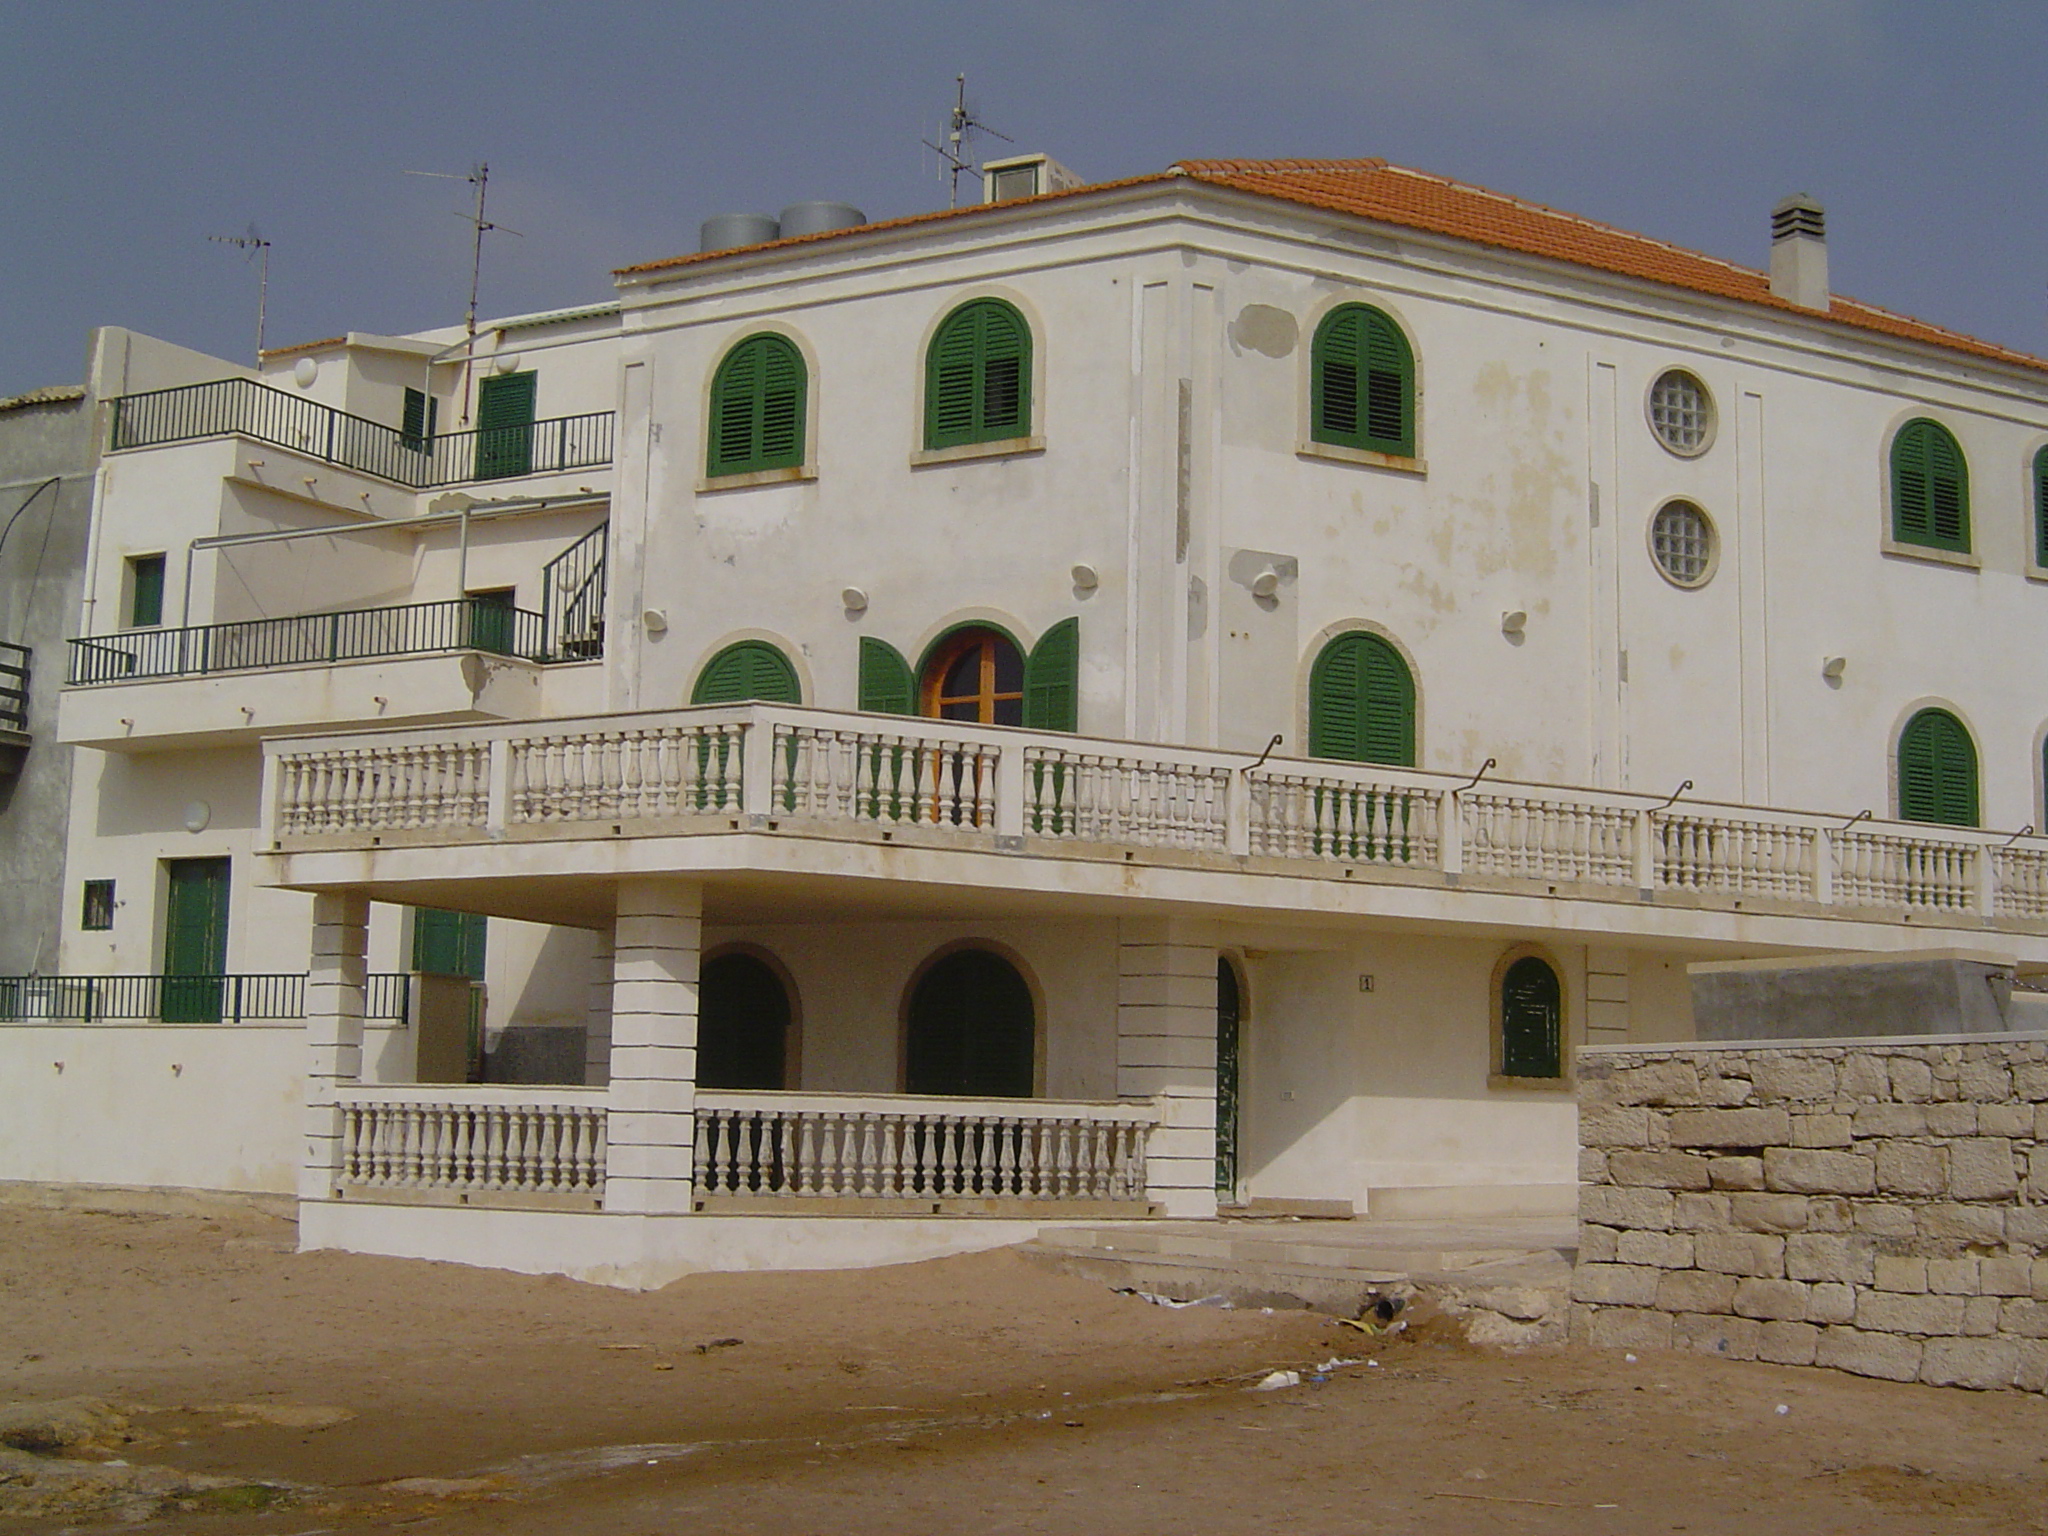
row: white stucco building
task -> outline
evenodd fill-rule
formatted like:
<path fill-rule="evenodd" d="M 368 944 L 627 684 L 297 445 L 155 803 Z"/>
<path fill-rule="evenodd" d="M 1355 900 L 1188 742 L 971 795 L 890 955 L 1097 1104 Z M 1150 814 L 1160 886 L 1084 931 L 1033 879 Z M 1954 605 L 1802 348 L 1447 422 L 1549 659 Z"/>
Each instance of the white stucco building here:
<path fill-rule="evenodd" d="M 1571 1058 L 1583 1044 L 1688 1037 L 1691 961 L 1955 946 L 2048 963 L 2048 853 L 2042 808 L 2048 364 L 1828 294 L 1819 209 L 1785 204 L 1765 274 L 1380 161 L 1186 163 L 1159 175 L 624 268 L 616 303 L 404 338 L 356 335 L 269 355 L 260 375 L 121 332 L 103 332 L 93 382 L 108 434 L 61 737 L 79 747 L 67 870 L 78 917 L 52 975 L 0 982 L 1 1177 L 300 1191 L 304 1241 L 645 1281 L 698 1265 L 856 1262 L 1005 1241 L 1049 1219 L 1301 1200 L 1394 1214 L 1569 1210 L 1576 1170 Z M 499 1046 L 479 1084 L 470 1023 Z"/>

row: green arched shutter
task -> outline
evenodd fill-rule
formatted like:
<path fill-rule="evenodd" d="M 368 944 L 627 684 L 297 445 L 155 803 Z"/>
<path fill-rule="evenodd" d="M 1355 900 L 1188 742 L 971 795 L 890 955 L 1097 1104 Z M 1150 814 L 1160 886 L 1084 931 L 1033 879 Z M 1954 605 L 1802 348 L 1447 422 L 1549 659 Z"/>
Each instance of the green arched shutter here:
<path fill-rule="evenodd" d="M 1412 353 L 1399 327 L 1385 314 L 1366 305 L 1345 305 L 1332 312 L 1319 327 L 1311 350 L 1311 437 L 1315 441 L 1367 449 L 1406 457 L 1414 454 L 1414 367 Z"/>
<path fill-rule="evenodd" d="M 1964 725 L 1945 709 L 1926 709 L 1915 715 L 1902 732 L 1898 750 L 1900 816 L 1902 820 L 1972 827 L 1979 825 L 1977 753 Z"/>
<path fill-rule="evenodd" d="M 940 325 L 927 354 L 925 446 L 933 449 L 1024 436 L 1030 429 L 1031 338 L 1028 326 L 1014 306 L 992 298 L 962 305 Z"/>
<path fill-rule="evenodd" d="M 800 687 L 794 668 L 782 652 L 764 641 L 748 640 L 735 643 L 716 654 L 700 674 L 692 694 L 693 705 L 727 704 L 755 700 L 772 703 L 801 704 Z"/>
<path fill-rule="evenodd" d="M 1023 724 L 1028 728 L 1067 732 L 1078 730 L 1078 619 L 1071 616 L 1048 629 L 1026 659 L 1024 683 Z"/>
<path fill-rule="evenodd" d="M 1413 767 L 1415 759 L 1415 687 L 1406 663 L 1395 648 L 1379 636 L 1356 632 L 1337 637 L 1326 646 L 1312 669 L 1310 685 L 1310 756 Z"/>
<path fill-rule="evenodd" d="M 2033 463 L 2033 483 L 2035 530 L 2035 565 L 2048 568 L 2048 446 L 2036 453 Z"/>
<path fill-rule="evenodd" d="M 1932 420 L 1918 419 L 1903 426 L 1894 438 L 1891 458 L 1894 538 L 1899 542 L 1965 552 L 1970 544 L 1967 466 L 1959 444 L 1948 430 Z"/>
<path fill-rule="evenodd" d="M 727 354 L 713 381 L 711 411 L 711 440 L 707 457 L 707 475 L 716 476 L 802 466 L 804 455 L 807 372 L 799 349 L 785 337 L 765 333 L 744 339 Z"/>
<path fill-rule="evenodd" d="M 1501 982 L 1501 1073 L 1509 1077 L 1557 1078 L 1562 1075 L 1562 988 L 1556 972 L 1541 958 L 1526 956 L 1509 966 Z"/>
<path fill-rule="evenodd" d="M 911 716 L 915 714 L 915 682 L 908 662 L 894 647 L 881 640 L 864 636 L 859 642 L 859 709 L 866 712 Z"/>

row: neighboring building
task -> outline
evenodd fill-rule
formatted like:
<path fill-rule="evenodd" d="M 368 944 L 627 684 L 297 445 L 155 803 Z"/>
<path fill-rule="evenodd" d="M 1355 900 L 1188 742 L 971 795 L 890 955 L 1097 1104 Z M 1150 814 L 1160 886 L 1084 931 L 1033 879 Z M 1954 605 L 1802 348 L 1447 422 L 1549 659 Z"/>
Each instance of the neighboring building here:
<path fill-rule="evenodd" d="M 2048 963 L 2048 842 L 1999 830 L 2041 825 L 2044 712 L 2026 713 L 2048 645 L 2048 364 L 1828 294 L 1818 208 L 1778 209 L 1770 276 L 1380 161 L 1188 163 L 1164 174 L 876 225 L 810 204 L 742 246 L 622 270 L 617 303 L 411 337 L 349 336 L 149 388 L 146 339 L 103 333 L 136 370 L 111 400 L 94 550 L 60 734 L 79 746 L 71 877 L 115 882 L 115 926 L 68 933 L 44 1023 L 0 1031 L 0 1079 L 48 1118 L 0 1134 L 6 1176 L 300 1189 L 303 1241 L 644 1281 L 700 1266 L 856 1262 L 1005 1241 L 1050 1218 L 1312 1199 L 1382 1214 L 1569 1210 L 1576 1180 L 1571 1057 L 1582 1044 L 1689 1037 L 1688 963 L 1778 954 L 1964 947 Z M 134 1024 L 66 1022 L 120 976 Z M 472 1030 L 497 1047 L 482 1083 Z"/>

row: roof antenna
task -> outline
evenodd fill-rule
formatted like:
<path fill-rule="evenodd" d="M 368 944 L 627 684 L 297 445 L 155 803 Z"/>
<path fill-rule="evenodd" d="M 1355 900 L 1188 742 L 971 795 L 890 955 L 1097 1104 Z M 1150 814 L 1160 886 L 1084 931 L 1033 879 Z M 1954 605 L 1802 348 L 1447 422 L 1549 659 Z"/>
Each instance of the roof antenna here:
<path fill-rule="evenodd" d="M 980 179 L 981 171 L 973 159 L 969 139 L 974 132 L 983 132 L 1008 143 L 1015 142 L 974 116 L 965 102 L 965 73 L 956 76 L 956 94 L 943 144 L 922 140 L 923 145 L 939 156 L 949 176 L 949 208 L 957 209 L 959 177 L 963 171 Z"/>
<path fill-rule="evenodd" d="M 209 241 L 232 246 L 257 255 L 260 263 L 259 294 L 256 340 L 257 367 L 261 368 L 264 349 L 267 302 L 267 278 L 269 253 L 273 242 L 261 236 L 252 220 L 243 236 L 208 236 Z"/>
<path fill-rule="evenodd" d="M 459 425 L 467 427 L 470 420 L 470 383 L 476 334 L 483 236 L 487 232 L 496 231 L 523 237 L 521 232 L 487 221 L 485 215 L 488 174 L 488 164 L 480 162 L 467 176 L 439 172 L 408 171 L 404 174 L 435 178 L 465 181 L 477 188 L 474 214 L 456 214 L 471 223 L 474 229 L 472 280 L 466 317 L 463 368 L 460 395 L 461 412 Z"/>

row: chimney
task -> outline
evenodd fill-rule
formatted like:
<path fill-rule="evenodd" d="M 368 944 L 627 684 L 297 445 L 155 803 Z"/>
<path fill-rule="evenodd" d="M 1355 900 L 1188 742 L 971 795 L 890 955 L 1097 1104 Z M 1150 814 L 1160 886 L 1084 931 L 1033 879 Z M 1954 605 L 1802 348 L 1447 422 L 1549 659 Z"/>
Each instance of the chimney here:
<path fill-rule="evenodd" d="M 1823 206 L 1813 197 L 1801 193 L 1786 199 L 1773 209 L 1770 286 L 1773 295 L 1799 307 L 1825 312 L 1830 306 Z"/>

